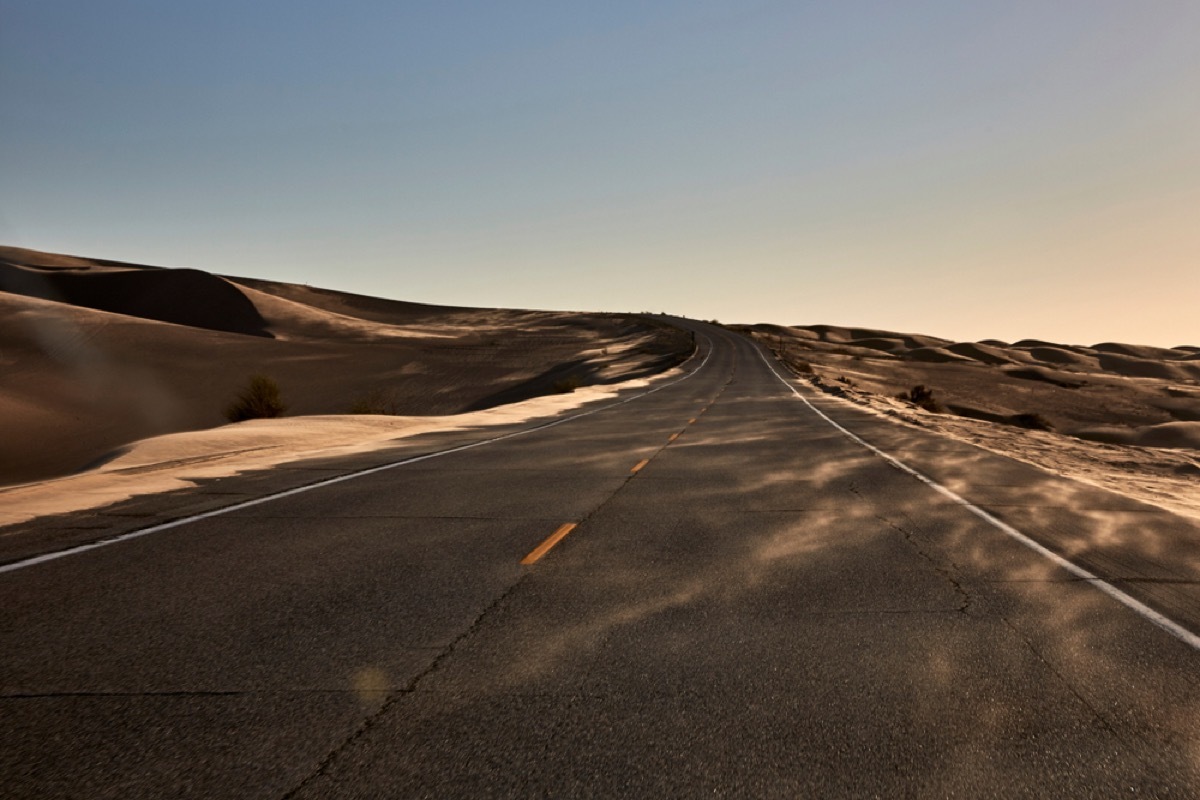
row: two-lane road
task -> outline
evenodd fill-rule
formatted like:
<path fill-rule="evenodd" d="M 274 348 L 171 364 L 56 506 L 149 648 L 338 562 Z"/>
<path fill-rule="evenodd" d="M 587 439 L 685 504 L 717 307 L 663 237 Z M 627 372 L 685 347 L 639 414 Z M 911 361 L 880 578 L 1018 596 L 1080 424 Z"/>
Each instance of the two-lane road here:
<path fill-rule="evenodd" d="M 701 348 L 686 378 L 663 382 L 569 421 L 246 507 L 127 541 L 0 573 L 0 795 L 17 798 L 90 797 L 863 796 L 1200 796 L 1200 651 L 1114 596 L 1126 597 L 1188 630 L 1200 630 L 1200 527 L 1151 508 L 802 392 L 823 414 L 1075 565 L 1075 573 L 848 437 L 797 397 L 747 339 L 699 324 Z M 467 443 L 462 433 L 402 443 L 391 460 Z M 311 464 L 314 476 L 366 464 Z"/>

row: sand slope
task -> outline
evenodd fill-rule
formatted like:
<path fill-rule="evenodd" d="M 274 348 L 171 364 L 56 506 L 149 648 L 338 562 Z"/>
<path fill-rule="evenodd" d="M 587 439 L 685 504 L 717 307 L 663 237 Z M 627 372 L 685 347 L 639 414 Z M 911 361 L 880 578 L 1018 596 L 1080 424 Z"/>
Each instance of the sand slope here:
<path fill-rule="evenodd" d="M 872 330 L 857 339 L 854 329 L 817 325 L 787 329 L 741 326 L 817 385 L 893 416 L 1035 463 L 1040 466 L 1200 517 L 1200 374 L 1192 345 L 1167 349 L 1109 342 L 1087 347 L 1026 339 L 1010 345 L 996 339 L 973 343 L 929 344 L 937 338 Z M 931 388 L 940 414 L 896 398 L 918 385 Z M 1053 429 L 1047 432 L 1027 430 L 1045 424 Z"/>
<path fill-rule="evenodd" d="M 0 254 L 0 291 L 30 297 L 56 301 L 71 305 L 163 322 L 248 335 L 269 336 L 265 321 L 254 304 L 242 291 L 223 279 L 198 270 L 157 270 L 146 268 L 41 268 L 13 263 Z"/>
<path fill-rule="evenodd" d="M 821 366 L 816 372 L 829 378 L 846 377 L 860 390 L 890 397 L 920 384 L 933 388 L 941 403 L 972 412 L 976 418 L 1005 418 L 1020 414 L 1041 414 L 1060 432 L 1086 437 L 1096 430 L 1123 429 L 1129 442 L 1156 442 L 1158 446 L 1191 447 L 1192 438 L 1180 428 L 1159 428 L 1153 436 L 1140 436 L 1138 430 L 1168 423 L 1200 421 L 1200 369 L 1189 346 L 1168 349 L 1109 342 L 1086 347 L 1027 339 L 1008 346 L 997 340 L 973 343 L 929 344 L 945 340 L 908 334 L 817 325 L 796 328 L 794 337 L 785 329 L 746 326 L 746 330 L 794 360 Z"/>
<path fill-rule="evenodd" d="M 223 411 L 254 374 L 267 374 L 279 384 L 291 415 L 340 414 L 356 411 L 413 416 L 455 414 L 590 384 L 603 384 L 654 374 L 680 361 L 692 348 L 691 338 L 676 329 L 630 316 L 441 307 L 377 299 L 285 284 L 219 277 L 196 270 L 164 269 L 0 247 L 0 485 L 58 476 L 113 457 L 125 443 L 163 434 L 225 425 Z"/>
<path fill-rule="evenodd" d="M 632 380 L 614 384 L 589 386 L 568 394 L 554 394 L 465 414 L 441 416 L 395 416 L 389 415 L 315 416 L 252 420 L 210 429 L 169 434 L 128 443 L 102 464 L 91 469 L 50 480 L 0 488 L 0 528 L 45 516 L 104 507 L 134 497 L 193 487 L 202 481 L 265 469 L 315 457 L 332 457 L 379 450 L 410 436 L 435 431 L 460 430 L 483 426 L 524 422 L 573 409 L 587 402 L 614 399 L 618 388 L 639 388 L 648 381 Z"/>

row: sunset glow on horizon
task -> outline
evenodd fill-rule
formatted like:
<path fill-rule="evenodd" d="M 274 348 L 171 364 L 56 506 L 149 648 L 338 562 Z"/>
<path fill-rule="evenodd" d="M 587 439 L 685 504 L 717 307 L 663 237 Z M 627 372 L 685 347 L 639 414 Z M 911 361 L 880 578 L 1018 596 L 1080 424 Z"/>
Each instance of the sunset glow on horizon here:
<path fill-rule="evenodd" d="M 0 84 L 6 127 L 0 142 L 0 244 L 298 283 L 436 304 L 674 313 L 729 322 L 826 323 L 925 333 L 961 340 L 1038 338 L 1075 344 L 1121 341 L 1167 346 L 1200 344 L 1200 4 L 1167 2 L 849 3 L 708 2 L 518 3 L 171 3 L 0 2 Z"/>

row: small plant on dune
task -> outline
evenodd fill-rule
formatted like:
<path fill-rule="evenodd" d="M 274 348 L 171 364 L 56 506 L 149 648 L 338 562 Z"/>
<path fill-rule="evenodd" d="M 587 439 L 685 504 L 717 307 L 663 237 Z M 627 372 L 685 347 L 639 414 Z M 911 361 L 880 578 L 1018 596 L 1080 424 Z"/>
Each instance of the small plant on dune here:
<path fill-rule="evenodd" d="M 897 399 L 909 402 L 923 409 L 932 413 L 945 413 L 945 408 L 933 396 L 933 390 L 923 385 L 916 385 L 907 392 L 902 392 L 897 395 Z"/>
<path fill-rule="evenodd" d="M 252 419 L 281 417 L 286 410 L 278 384 L 272 379 L 263 375 L 256 375 L 250 378 L 249 384 L 225 410 L 224 414 L 230 422 L 238 422 Z"/>
<path fill-rule="evenodd" d="M 1011 416 L 1009 420 L 1013 425 L 1032 430 L 1051 431 L 1055 430 L 1053 424 L 1045 417 L 1038 413 L 1022 413 Z"/>

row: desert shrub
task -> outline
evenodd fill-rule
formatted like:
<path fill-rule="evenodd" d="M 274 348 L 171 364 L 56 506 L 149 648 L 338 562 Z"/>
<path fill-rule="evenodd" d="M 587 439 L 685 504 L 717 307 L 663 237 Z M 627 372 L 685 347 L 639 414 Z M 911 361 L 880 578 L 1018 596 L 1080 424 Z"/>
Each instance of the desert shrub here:
<path fill-rule="evenodd" d="M 835 380 L 849 387 L 855 387 L 856 383 L 851 379 L 843 375 L 839 375 L 841 376 L 837 376 Z"/>
<path fill-rule="evenodd" d="M 551 389 L 554 393 L 564 394 L 573 392 L 582 385 L 581 379 L 575 375 L 570 375 L 556 381 L 552 384 Z"/>
<path fill-rule="evenodd" d="M 916 385 L 907 392 L 902 392 L 896 396 L 899 399 L 911 403 L 923 409 L 932 413 L 945 413 L 945 408 L 934 398 L 932 389 L 923 385 Z"/>
<path fill-rule="evenodd" d="M 287 411 L 278 384 L 271 378 L 261 375 L 256 375 L 250 378 L 248 386 L 239 393 L 237 397 L 225 410 L 224 414 L 230 422 L 238 422 L 251 419 L 280 417 Z"/>
<path fill-rule="evenodd" d="M 1054 431 L 1054 426 L 1047 418 L 1040 414 L 1036 413 L 1023 413 L 1010 416 L 1009 421 L 1014 425 L 1031 430 Z"/>

